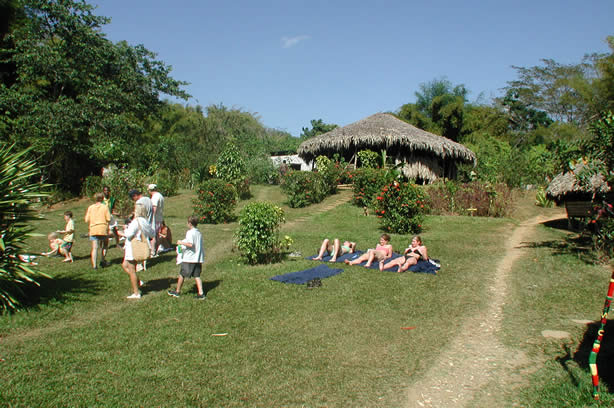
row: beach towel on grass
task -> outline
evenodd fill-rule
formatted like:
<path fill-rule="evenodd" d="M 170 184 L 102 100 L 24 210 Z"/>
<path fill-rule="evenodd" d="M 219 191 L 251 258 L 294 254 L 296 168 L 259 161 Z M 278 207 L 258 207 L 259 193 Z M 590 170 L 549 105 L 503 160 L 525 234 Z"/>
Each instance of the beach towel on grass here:
<path fill-rule="evenodd" d="M 333 269 L 329 268 L 326 264 L 321 264 L 316 267 L 305 270 L 275 276 L 269 279 L 285 283 L 299 284 L 303 284 L 315 278 L 319 278 L 321 279 L 329 277 L 338 274 L 344 270 L 342 269 Z"/>
<path fill-rule="evenodd" d="M 354 253 L 346 253 L 338 257 L 337 258 L 335 262 L 339 263 L 340 262 L 344 262 L 344 260 L 349 259 L 347 260 L 352 260 L 356 258 L 363 252 L 359 251 L 355 251 Z M 331 255 L 324 255 L 322 260 L 320 261 L 325 262 L 329 262 L 332 257 Z M 317 257 L 317 254 L 306 258 L 308 260 L 315 260 L 313 259 Z"/>
<path fill-rule="evenodd" d="M 353 256 L 352 257 L 347 259 L 351 260 L 350 261 L 355 259 L 357 258 L 365 252 L 361 251 L 358 251 L 353 254 L 349 254 Z M 379 270 L 379 262 L 380 261 L 374 260 L 369 268 L 370 269 L 374 269 Z M 384 264 L 385 264 L 390 261 L 401 256 L 403 256 L 397 253 L 393 252 L 392 256 L 386 260 Z M 365 266 L 367 262 L 363 261 L 362 263 L 354 265 L 356 266 L 360 266 L 364 267 Z"/>
<path fill-rule="evenodd" d="M 438 270 L 440 269 L 440 264 L 439 260 L 433 259 L 426 260 L 428 261 L 421 260 L 416 263 L 418 264 L 413 265 L 408 268 L 409 271 L 417 273 L 427 273 L 436 275 Z"/>

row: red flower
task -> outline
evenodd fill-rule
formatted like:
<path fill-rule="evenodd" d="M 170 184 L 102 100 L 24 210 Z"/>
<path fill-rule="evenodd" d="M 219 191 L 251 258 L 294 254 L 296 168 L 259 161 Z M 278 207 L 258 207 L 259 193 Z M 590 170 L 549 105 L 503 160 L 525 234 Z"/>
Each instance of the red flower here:
<path fill-rule="evenodd" d="M 379 200 L 383 200 L 383 197 L 379 196 L 377 196 L 376 199 Z"/>

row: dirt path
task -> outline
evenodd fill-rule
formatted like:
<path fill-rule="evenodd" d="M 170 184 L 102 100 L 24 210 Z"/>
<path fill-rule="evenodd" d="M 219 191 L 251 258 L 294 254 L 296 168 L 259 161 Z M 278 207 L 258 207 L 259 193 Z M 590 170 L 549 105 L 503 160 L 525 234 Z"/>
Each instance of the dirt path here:
<path fill-rule="evenodd" d="M 480 313 L 467 319 L 460 334 L 444 352 L 436 358 L 424 377 L 407 390 L 407 407 L 429 407 L 444 408 L 448 407 L 491 406 L 503 406 L 503 402 L 497 400 L 503 396 L 503 390 L 521 383 L 525 372 L 533 365 L 521 351 L 510 349 L 499 341 L 498 336 L 503 316 L 503 308 L 507 294 L 508 276 L 513 264 L 524 253 L 520 243 L 530 238 L 533 230 L 539 223 L 563 217 L 564 213 L 553 217 L 536 217 L 521 224 L 514 229 L 506 245 L 505 255 L 494 272 L 488 288 L 488 306 Z"/>

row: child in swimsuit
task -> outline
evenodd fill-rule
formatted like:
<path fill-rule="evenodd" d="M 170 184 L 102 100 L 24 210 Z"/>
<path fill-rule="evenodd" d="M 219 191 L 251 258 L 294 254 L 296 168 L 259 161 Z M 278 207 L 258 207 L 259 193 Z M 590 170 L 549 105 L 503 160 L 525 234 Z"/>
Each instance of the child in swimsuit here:
<path fill-rule="evenodd" d="M 427 249 L 423 244 L 420 236 L 414 236 L 409 247 L 405 249 L 403 256 L 392 260 L 386 264 L 380 261 L 379 268 L 381 271 L 397 266 L 398 266 L 397 272 L 402 272 L 407 270 L 410 266 L 414 265 L 421 260 L 428 260 Z"/>
<path fill-rule="evenodd" d="M 393 252 L 392 246 L 393 245 L 389 244 L 390 240 L 390 236 L 387 234 L 382 234 L 379 243 L 375 249 L 368 249 L 366 253 L 362 254 L 361 256 L 356 259 L 352 261 L 346 260 L 344 262 L 349 265 L 354 265 L 362 263 L 364 261 L 368 262 L 363 266 L 369 268 L 374 260 L 382 262 L 391 257 Z"/>
<path fill-rule="evenodd" d="M 313 260 L 322 260 L 325 252 L 332 256 L 329 262 L 336 262 L 337 257 L 342 255 L 346 253 L 354 253 L 356 246 L 356 242 L 344 241 L 341 246 L 339 239 L 334 239 L 332 246 L 331 242 L 328 238 L 323 240 L 318 256 Z"/>
<path fill-rule="evenodd" d="M 44 252 L 40 254 L 44 256 L 48 256 L 61 255 L 65 257 L 64 262 L 71 262 L 71 259 L 68 254 L 65 247 L 65 243 L 59 236 L 56 232 L 53 232 L 48 235 L 49 245 L 51 249 L 49 252 Z"/>

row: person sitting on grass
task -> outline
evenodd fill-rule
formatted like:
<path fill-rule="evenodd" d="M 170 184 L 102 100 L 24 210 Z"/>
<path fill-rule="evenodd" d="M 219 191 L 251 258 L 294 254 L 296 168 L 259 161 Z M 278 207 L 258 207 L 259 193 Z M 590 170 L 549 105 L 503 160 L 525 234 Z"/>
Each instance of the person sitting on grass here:
<path fill-rule="evenodd" d="M 176 290 L 168 290 L 168 295 L 176 298 L 180 296 L 182 286 L 185 278 L 195 277 L 197 289 L 197 294 L 196 299 L 203 301 L 206 297 L 203 290 L 203 284 L 200 277 L 205 254 L 201 231 L 197 230 L 198 220 L 198 216 L 189 216 L 187 222 L 188 229 L 185 239 L 177 241 L 177 247 L 181 246 L 181 257 L 180 272 L 178 278 Z"/>
<path fill-rule="evenodd" d="M 382 262 L 388 259 L 392 256 L 393 250 L 392 245 L 388 243 L 390 242 L 390 236 L 385 233 L 381 235 L 378 246 L 374 249 L 368 249 L 366 253 L 362 254 L 361 256 L 356 259 L 352 261 L 346 260 L 344 262 L 349 265 L 354 265 L 359 264 L 367 260 L 367 263 L 363 266 L 369 268 L 374 260 Z"/>
<path fill-rule="evenodd" d="M 170 228 L 166 225 L 163 220 L 160 228 L 159 235 L 159 245 L 158 252 L 161 253 L 166 252 L 173 249 L 172 238 L 172 233 Z"/>
<path fill-rule="evenodd" d="M 48 234 L 48 238 L 49 244 L 51 250 L 48 252 L 44 252 L 40 254 L 47 257 L 51 256 L 60 255 L 65 257 L 65 260 L 62 262 L 72 262 L 72 260 L 64 245 L 65 243 L 59 236 L 57 232 L 53 232 Z"/>
<path fill-rule="evenodd" d="M 428 260 L 427 248 L 424 246 L 420 236 L 416 236 L 412 239 L 410 247 L 406 248 L 403 254 L 404 256 L 392 260 L 386 264 L 380 261 L 379 267 L 380 271 L 391 268 L 398 265 L 398 273 L 406 271 L 411 266 L 417 264 L 418 261 L 423 260 Z"/>
<path fill-rule="evenodd" d="M 73 262 L 72 252 L 71 252 L 74 240 L 74 235 L 75 229 L 73 217 L 73 213 L 70 211 L 66 211 L 64 214 L 64 218 L 66 222 L 65 230 L 55 231 L 59 234 L 64 234 L 63 239 L 62 237 L 63 242 L 62 247 L 66 253 L 64 262 Z"/>
<path fill-rule="evenodd" d="M 356 242 L 344 241 L 342 246 L 339 239 L 334 239 L 332 246 L 329 239 L 324 239 L 321 246 L 318 256 L 313 260 L 322 260 L 325 252 L 332 256 L 329 262 L 336 262 L 337 257 L 347 253 L 354 253 L 356 248 Z"/>

